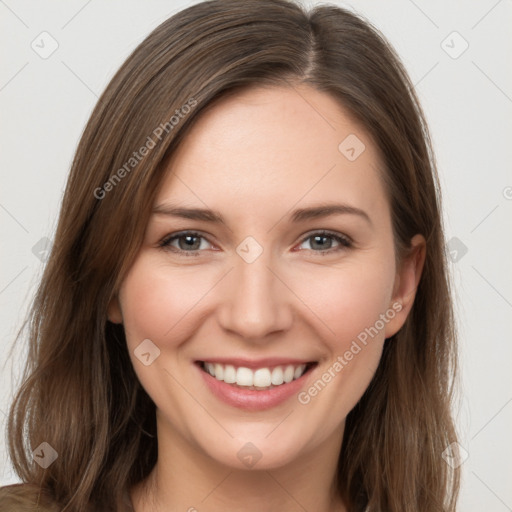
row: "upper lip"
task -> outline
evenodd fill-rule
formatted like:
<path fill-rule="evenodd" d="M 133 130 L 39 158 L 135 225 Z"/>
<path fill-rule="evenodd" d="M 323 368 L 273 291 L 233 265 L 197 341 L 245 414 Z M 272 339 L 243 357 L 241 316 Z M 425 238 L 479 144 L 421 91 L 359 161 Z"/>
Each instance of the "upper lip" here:
<path fill-rule="evenodd" d="M 251 369 L 279 366 L 285 366 L 289 365 L 298 366 L 302 364 L 314 363 L 315 361 L 310 359 L 308 360 L 304 359 L 286 358 L 273 357 L 258 359 L 232 358 L 213 357 L 211 358 L 206 358 L 196 361 L 199 362 L 203 362 L 215 364 L 216 363 L 226 365 L 231 365 L 235 367 L 245 367 Z"/>

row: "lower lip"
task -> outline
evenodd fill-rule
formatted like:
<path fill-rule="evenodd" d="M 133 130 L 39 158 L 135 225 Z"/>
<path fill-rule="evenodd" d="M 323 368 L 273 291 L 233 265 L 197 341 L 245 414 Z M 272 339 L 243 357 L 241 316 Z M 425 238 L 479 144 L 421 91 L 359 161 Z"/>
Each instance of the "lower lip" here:
<path fill-rule="evenodd" d="M 277 386 L 271 389 L 262 391 L 245 389 L 237 386 L 228 384 L 213 377 L 202 369 L 199 364 L 195 364 L 202 377 L 212 393 L 218 398 L 229 405 L 245 410 L 256 411 L 269 409 L 282 403 L 298 393 L 311 373 L 314 368 L 311 368 L 299 378 L 291 382 Z"/>

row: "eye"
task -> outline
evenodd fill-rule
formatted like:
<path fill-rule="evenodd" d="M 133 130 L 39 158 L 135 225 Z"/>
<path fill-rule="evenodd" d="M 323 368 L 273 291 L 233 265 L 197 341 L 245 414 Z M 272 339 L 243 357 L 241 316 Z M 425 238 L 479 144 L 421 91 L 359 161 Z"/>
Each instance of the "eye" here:
<path fill-rule="evenodd" d="M 337 233 L 326 231 L 322 231 L 309 234 L 301 243 L 301 245 L 309 241 L 310 248 L 313 252 L 317 252 L 322 255 L 340 251 L 352 247 L 352 243 L 351 239 L 344 235 Z M 332 247 L 332 243 L 333 240 L 339 245 Z"/>
<path fill-rule="evenodd" d="M 204 236 L 197 232 L 186 231 L 184 232 L 172 234 L 163 239 L 159 244 L 161 248 L 187 256 L 199 256 L 199 250 L 207 248 L 201 242 L 201 240 L 206 241 L 206 246 L 210 245 Z M 174 242 L 177 242 L 177 248 Z"/>
<path fill-rule="evenodd" d="M 201 249 L 207 249 L 210 244 L 207 240 L 201 233 L 190 231 L 175 233 L 166 237 L 159 243 L 159 247 L 184 256 L 200 256 Z M 352 241 L 347 236 L 337 233 L 326 231 L 315 232 L 310 234 L 302 240 L 301 245 L 306 242 L 310 242 L 310 250 L 322 255 L 329 254 L 343 250 L 352 247 Z M 333 241 L 339 245 L 333 247 Z"/>

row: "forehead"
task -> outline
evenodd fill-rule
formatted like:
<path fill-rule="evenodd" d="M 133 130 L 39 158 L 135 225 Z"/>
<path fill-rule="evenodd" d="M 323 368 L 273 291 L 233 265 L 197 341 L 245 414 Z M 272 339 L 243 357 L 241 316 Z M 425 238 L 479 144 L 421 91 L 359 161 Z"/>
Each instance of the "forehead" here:
<path fill-rule="evenodd" d="M 238 216 L 243 213 L 272 218 L 291 208 L 321 202 L 346 202 L 380 216 L 388 207 L 381 175 L 381 165 L 378 150 L 362 126 L 330 95 L 302 85 L 291 87 L 252 87 L 222 99 L 203 112 L 168 162 L 167 174 L 157 197 L 157 204 L 170 200 L 182 202 L 184 206 L 206 207 Z"/>

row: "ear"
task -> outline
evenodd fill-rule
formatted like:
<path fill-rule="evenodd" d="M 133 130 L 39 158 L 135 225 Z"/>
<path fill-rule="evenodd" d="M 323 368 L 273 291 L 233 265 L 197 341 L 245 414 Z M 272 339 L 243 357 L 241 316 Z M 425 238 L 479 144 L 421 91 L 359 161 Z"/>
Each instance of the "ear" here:
<path fill-rule="evenodd" d="M 118 297 L 116 294 L 111 300 L 108 307 L 107 312 L 107 317 L 110 322 L 117 324 L 122 324 L 123 320 L 121 309 Z"/>
<path fill-rule="evenodd" d="M 396 275 L 392 299 L 389 308 L 396 312 L 395 316 L 386 324 L 385 333 L 385 337 L 388 338 L 394 335 L 401 329 L 405 322 L 414 302 L 417 288 L 421 277 L 424 265 L 426 253 L 426 243 L 425 239 L 422 235 L 418 234 L 411 239 L 410 247 L 400 263 L 398 271 Z"/>

